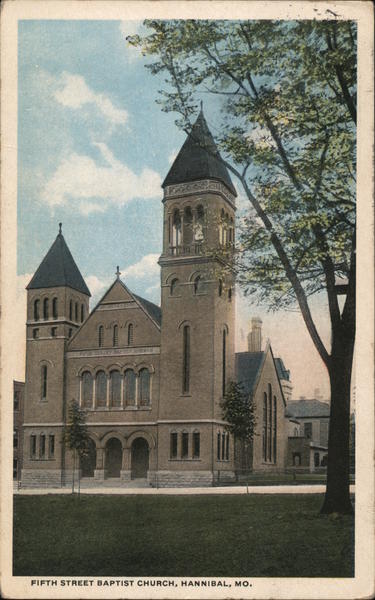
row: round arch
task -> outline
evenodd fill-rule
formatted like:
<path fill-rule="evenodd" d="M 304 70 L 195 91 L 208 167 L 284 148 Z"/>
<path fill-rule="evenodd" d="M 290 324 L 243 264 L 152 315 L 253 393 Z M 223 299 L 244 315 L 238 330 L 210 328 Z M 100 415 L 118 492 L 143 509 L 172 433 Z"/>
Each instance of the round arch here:
<path fill-rule="evenodd" d="M 104 449 L 107 443 L 111 438 L 115 438 L 119 440 L 121 442 L 122 448 L 126 447 L 126 444 L 125 439 L 123 435 L 116 431 L 111 431 L 107 433 L 100 439 L 100 447 Z"/>
<path fill-rule="evenodd" d="M 155 440 L 153 435 L 147 432 L 140 430 L 138 430 L 134 432 L 127 438 L 126 443 L 126 447 L 130 449 L 132 444 L 135 439 L 140 437 L 146 440 L 148 444 L 150 449 L 155 449 L 156 445 Z"/>

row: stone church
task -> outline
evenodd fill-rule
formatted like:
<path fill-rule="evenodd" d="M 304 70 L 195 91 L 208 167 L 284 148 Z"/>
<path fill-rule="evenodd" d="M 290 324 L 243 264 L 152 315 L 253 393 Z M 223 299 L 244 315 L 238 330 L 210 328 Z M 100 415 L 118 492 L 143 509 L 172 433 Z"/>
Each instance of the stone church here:
<path fill-rule="evenodd" d="M 61 230 L 27 287 L 27 337 L 23 443 L 22 485 L 66 485 L 72 478 L 72 457 L 61 441 L 69 404 L 74 399 L 85 409 L 90 438 L 89 452 L 81 463 L 81 476 L 98 483 L 115 478 L 120 485 L 136 479 L 155 486 L 212 485 L 218 481 L 233 480 L 244 459 L 222 420 L 221 403 L 228 383 L 235 379 L 243 382 L 256 403 L 257 431 L 251 451 L 250 470 L 281 470 L 285 468 L 287 438 L 284 393 L 270 345 L 262 352 L 259 321 L 255 320 L 249 338 L 249 352 L 234 353 L 235 305 L 233 276 L 223 266 L 232 256 L 235 238 L 234 224 L 236 191 L 226 168 L 219 159 L 218 151 L 201 110 L 198 118 L 163 183 L 163 246 L 159 262 L 161 269 L 161 307 L 133 293 L 120 278 L 120 273 L 93 310 L 89 310 L 90 292 L 69 250 Z"/>

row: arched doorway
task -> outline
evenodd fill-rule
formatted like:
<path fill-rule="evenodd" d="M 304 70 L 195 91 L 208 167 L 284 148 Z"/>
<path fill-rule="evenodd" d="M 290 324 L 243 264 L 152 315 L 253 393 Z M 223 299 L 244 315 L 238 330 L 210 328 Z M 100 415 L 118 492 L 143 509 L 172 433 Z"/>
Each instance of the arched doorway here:
<path fill-rule="evenodd" d="M 87 453 L 83 456 L 82 456 L 80 461 L 81 475 L 83 477 L 94 477 L 94 471 L 96 467 L 96 446 L 94 441 L 89 437 L 88 444 Z"/>
<path fill-rule="evenodd" d="M 146 478 L 149 466 L 149 447 L 147 441 L 140 437 L 134 440 L 131 447 L 131 479 Z"/>
<path fill-rule="evenodd" d="M 106 477 L 112 478 L 115 477 L 120 477 L 120 473 L 122 464 L 122 445 L 120 441 L 116 438 L 111 438 L 106 442 L 105 463 L 105 467 Z"/>

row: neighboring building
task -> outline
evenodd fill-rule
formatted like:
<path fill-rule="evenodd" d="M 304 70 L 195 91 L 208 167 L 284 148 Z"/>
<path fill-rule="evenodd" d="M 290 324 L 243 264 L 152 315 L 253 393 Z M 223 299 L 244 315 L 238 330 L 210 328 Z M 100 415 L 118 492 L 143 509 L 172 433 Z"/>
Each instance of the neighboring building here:
<path fill-rule="evenodd" d="M 257 430 L 247 456 L 242 444 L 237 443 L 236 454 L 237 462 L 236 466 L 238 471 L 263 471 L 268 472 L 283 471 L 285 467 L 287 435 L 287 422 L 285 418 L 285 409 L 286 405 L 280 380 L 270 344 L 268 341 L 265 350 L 261 351 L 261 319 L 252 319 L 252 330 L 248 336 L 248 351 L 237 353 L 235 357 L 236 374 L 236 381 L 242 384 L 246 392 L 251 395 L 255 406 L 255 417 L 257 425 Z"/>
<path fill-rule="evenodd" d="M 280 381 L 282 387 L 285 400 L 287 403 L 291 401 L 293 388 L 290 376 L 290 371 L 286 369 L 282 359 L 280 358 L 275 358 L 275 363 Z"/>
<path fill-rule="evenodd" d="M 68 404 L 75 398 L 86 411 L 90 438 L 90 452 L 81 465 L 82 475 L 100 482 L 107 478 L 117 478 L 124 482 L 140 478 L 153 485 L 209 485 L 220 479 L 234 480 L 236 465 L 233 438 L 226 432 L 220 405 L 228 383 L 235 378 L 235 360 L 241 379 L 252 381 L 248 388 L 257 401 L 259 435 L 254 442 L 253 469 L 282 470 L 285 466 L 285 402 L 270 346 L 262 353 L 257 336 L 258 351 L 234 355 L 235 314 L 233 277 L 224 272 L 221 252 L 230 257 L 234 246 L 235 191 L 227 170 L 218 159 L 216 146 L 201 112 L 164 182 L 163 250 L 159 260 L 161 271 L 161 308 L 131 292 L 121 280 L 118 269 L 113 283 L 90 314 L 89 291 L 69 250 L 61 231 L 27 287 L 27 344 L 24 432 L 25 437 L 22 482 L 26 485 L 65 485 L 72 477 L 72 458 L 61 442 Z M 253 354 L 259 355 L 253 366 Z"/>
<path fill-rule="evenodd" d="M 17 381 L 13 381 L 13 421 L 14 425 L 13 432 L 13 479 L 19 481 L 21 477 L 23 448 L 23 429 L 22 431 L 23 423 L 24 401 L 24 389 L 25 385 L 24 382 Z"/>
<path fill-rule="evenodd" d="M 300 398 L 299 400 L 287 402 L 287 415 L 289 418 L 289 432 L 293 429 L 293 436 L 289 433 L 288 442 L 288 452 L 287 463 L 288 467 L 298 467 L 312 471 L 325 467 L 327 463 L 329 419 L 330 413 L 330 404 L 319 400 Z"/>

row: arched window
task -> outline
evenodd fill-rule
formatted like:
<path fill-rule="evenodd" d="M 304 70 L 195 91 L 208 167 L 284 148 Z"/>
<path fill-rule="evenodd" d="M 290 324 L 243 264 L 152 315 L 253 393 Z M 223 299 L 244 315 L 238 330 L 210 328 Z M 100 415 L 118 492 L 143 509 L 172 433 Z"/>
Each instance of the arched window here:
<path fill-rule="evenodd" d="M 228 460 L 229 460 L 229 433 L 226 434 L 226 438 L 225 455 L 225 459 Z"/>
<path fill-rule="evenodd" d="M 183 360 L 182 364 L 183 366 L 182 389 L 182 393 L 188 393 L 190 386 L 190 326 L 186 325 L 183 328 Z"/>
<path fill-rule="evenodd" d="M 272 421 L 273 425 L 273 460 L 275 464 L 277 461 L 277 400 L 275 395 L 273 398 L 273 417 Z"/>
<path fill-rule="evenodd" d="M 133 324 L 130 323 L 128 326 L 127 331 L 127 345 L 130 346 L 133 344 L 134 338 L 134 329 Z"/>
<path fill-rule="evenodd" d="M 176 295 L 176 294 L 178 287 L 179 280 L 176 278 L 175 278 L 171 281 L 170 288 L 170 294 L 171 296 Z"/>
<path fill-rule="evenodd" d="M 172 227 L 172 246 L 176 248 L 181 244 L 181 219 L 179 211 L 175 209 L 173 214 Z"/>
<path fill-rule="evenodd" d="M 110 374 L 110 402 L 111 406 L 116 407 L 121 407 L 121 376 L 120 372 L 113 370 Z"/>
<path fill-rule="evenodd" d="M 224 432 L 222 432 L 222 438 L 221 443 L 222 441 L 221 454 L 221 459 L 224 460 L 225 458 L 225 437 L 226 437 Z"/>
<path fill-rule="evenodd" d="M 104 371 L 98 371 L 96 375 L 96 405 L 99 407 L 106 407 L 107 391 L 107 379 L 106 375 Z"/>
<path fill-rule="evenodd" d="M 85 317 L 85 309 L 84 304 L 81 304 L 81 322 L 83 322 Z"/>
<path fill-rule="evenodd" d="M 184 246 L 192 243 L 193 235 L 193 216 L 192 211 L 190 206 L 186 206 L 184 212 L 184 220 L 183 222 L 184 226 L 183 237 Z"/>
<path fill-rule="evenodd" d="M 225 329 L 223 330 L 222 341 L 222 393 L 223 397 L 225 395 L 226 387 L 226 338 L 227 334 Z"/>
<path fill-rule="evenodd" d="M 189 454 L 189 433 L 184 431 L 183 430 L 181 437 L 181 458 L 183 459 L 188 458 Z"/>
<path fill-rule="evenodd" d="M 38 299 L 37 298 L 34 302 L 34 320 L 37 321 L 39 320 L 40 316 L 40 300 Z"/>
<path fill-rule="evenodd" d="M 223 288 L 223 283 L 222 279 L 219 279 L 218 286 L 218 294 L 220 298 L 222 296 Z"/>
<path fill-rule="evenodd" d="M 217 460 L 219 461 L 221 458 L 221 435 L 219 431 L 217 434 Z"/>
<path fill-rule="evenodd" d="M 124 395 L 125 405 L 135 405 L 135 382 L 136 384 L 135 373 L 129 369 L 125 371 L 124 380 Z"/>
<path fill-rule="evenodd" d="M 43 364 L 41 371 L 41 394 L 42 400 L 46 400 L 47 398 L 47 385 L 48 373 L 47 366 Z"/>
<path fill-rule="evenodd" d="M 102 325 L 100 325 L 98 329 L 98 343 L 99 347 L 103 347 L 104 341 L 104 326 Z"/>
<path fill-rule="evenodd" d="M 262 436 L 263 458 L 265 462 L 267 459 L 267 396 L 266 392 L 264 392 L 263 405 L 263 438 Z"/>
<path fill-rule="evenodd" d="M 78 322 L 78 302 L 75 302 L 75 321 Z"/>
<path fill-rule="evenodd" d="M 44 320 L 48 320 L 49 316 L 49 302 L 48 298 L 45 298 L 43 302 L 43 316 Z"/>
<path fill-rule="evenodd" d="M 196 431 L 194 431 L 193 434 L 193 442 L 192 457 L 195 458 L 199 458 L 200 456 L 200 432 Z"/>
<path fill-rule="evenodd" d="M 93 404 L 93 379 L 91 373 L 86 370 L 82 375 L 82 406 L 86 408 L 91 408 Z"/>
<path fill-rule="evenodd" d="M 231 302 L 232 298 L 232 290 L 231 286 L 228 290 L 228 301 Z"/>
<path fill-rule="evenodd" d="M 298 437 L 299 434 L 298 429 L 296 426 L 294 429 L 294 436 L 297 437 Z"/>
<path fill-rule="evenodd" d="M 73 304 L 72 300 L 70 300 L 69 307 L 69 318 L 72 322 L 73 318 Z"/>
<path fill-rule="evenodd" d="M 114 325 L 113 330 L 113 346 L 116 347 L 118 346 L 118 325 Z"/>
<path fill-rule="evenodd" d="M 170 437 L 170 458 L 172 459 L 176 459 L 177 457 L 178 443 L 178 436 L 177 432 L 171 432 Z"/>
<path fill-rule="evenodd" d="M 202 205 L 197 206 L 197 216 L 195 224 L 194 233 L 194 240 L 199 243 L 203 241 L 204 239 L 204 209 Z"/>
<path fill-rule="evenodd" d="M 56 297 L 54 297 L 52 303 L 52 313 L 53 319 L 57 319 L 58 315 L 58 301 Z"/>
<path fill-rule="evenodd" d="M 139 385 L 138 389 L 139 399 L 139 403 L 141 406 L 145 406 L 149 405 L 150 401 L 150 373 L 146 368 L 142 368 L 139 373 Z"/>
<path fill-rule="evenodd" d="M 202 289 L 201 276 L 199 275 L 195 277 L 194 282 L 194 294 L 197 294 L 202 291 Z"/>
<path fill-rule="evenodd" d="M 267 450 L 268 460 L 272 462 L 272 388 L 271 384 L 268 384 L 268 414 L 267 416 L 268 420 L 267 443 Z"/>

